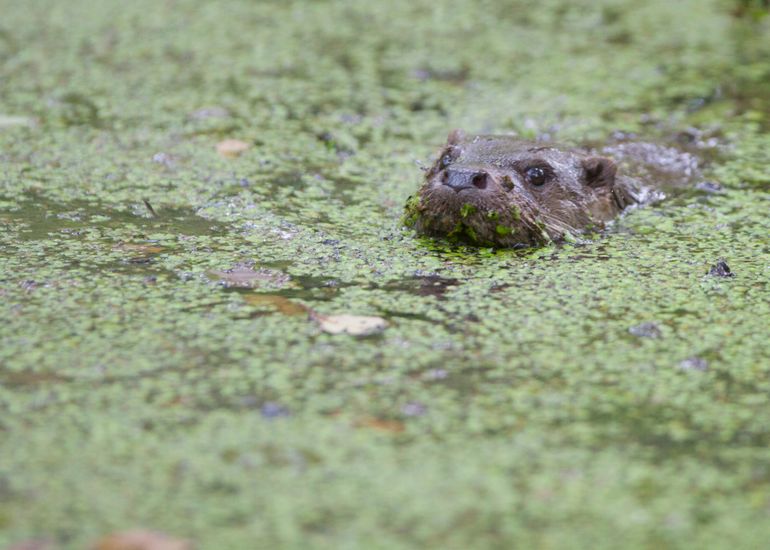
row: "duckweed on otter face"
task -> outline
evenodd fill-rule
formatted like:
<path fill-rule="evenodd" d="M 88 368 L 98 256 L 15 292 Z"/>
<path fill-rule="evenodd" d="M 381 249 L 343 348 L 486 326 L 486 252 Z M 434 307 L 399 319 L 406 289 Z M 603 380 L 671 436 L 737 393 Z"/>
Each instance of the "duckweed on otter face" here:
<path fill-rule="evenodd" d="M 132 3 L 40 0 L 32 5 L 0 0 L 0 466 L 0 548 L 29 540 L 51 540 L 64 549 L 88 548 L 100 535 L 141 526 L 192 539 L 202 548 L 614 547 L 622 531 L 625 548 L 763 548 L 770 537 L 770 407 L 768 198 L 770 156 L 769 19 L 746 14 L 746 2 L 653 0 L 448 2 L 395 0 L 387 3 L 224 0 Z M 398 221 L 423 176 L 415 161 L 430 162 L 454 127 L 591 145 L 637 140 L 676 146 L 702 159 L 706 185 L 672 192 L 665 202 L 626 213 L 604 232 L 566 245 L 523 250 L 463 246 L 415 236 Z M 325 334 L 312 317 L 352 315 L 387 319 L 383 332 L 364 336 Z M 251 145 L 236 158 L 222 158 L 215 147 L 229 138 Z M 734 277 L 709 274 L 722 259 Z"/>
<path fill-rule="evenodd" d="M 421 200 L 419 196 L 415 195 L 408 198 L 405 206 L 405 210 L 401 222 L 407 227 L 413 227 L 416 222 L 419 211 L 421 208 Z"/>
<path fill-rule="evenodd" d="M 477 213 L 477 207 L 472 204 L 466 203 L 461 207 L 460 211 L 460 215 L 462 218 L 466 218 L 473 214 Z"/>

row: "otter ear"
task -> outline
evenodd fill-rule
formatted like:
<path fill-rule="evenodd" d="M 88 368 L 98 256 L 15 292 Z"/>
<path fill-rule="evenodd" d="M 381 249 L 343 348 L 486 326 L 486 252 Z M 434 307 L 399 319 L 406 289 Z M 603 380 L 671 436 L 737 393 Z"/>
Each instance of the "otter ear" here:
<path fill-rule="evenodd" d="M 447 141 L 447 145 L 456 145 L 465 139 L 465 135 L 464 131 L 458 128 L 451 131 L 448 136 Z"/>
<path fill-rule="evenodd" d="M 610 159 L 602 157 L 591 157 L 582 161 L 584 183 L 591 187 L 611 187 L 614 185 L 617 168 L 616 164 Z"/>

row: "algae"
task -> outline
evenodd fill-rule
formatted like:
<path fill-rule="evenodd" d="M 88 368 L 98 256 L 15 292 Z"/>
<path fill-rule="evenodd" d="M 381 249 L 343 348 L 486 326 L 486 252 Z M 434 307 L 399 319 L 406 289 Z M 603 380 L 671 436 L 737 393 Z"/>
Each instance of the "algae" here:
<path fill-rule="evenodd" d="M 464 203 L 460 210 L 460 214 L 462 218 L 466 218 L 476 213 L 478 209 L 474 205 L 469 203 Z"/>
<path fill-rule="evenodd" d="M 141 525 L 195 540 L 201 548 L 617 547 L 620 532 L 626 548 L 761 548 L 770 536 L 769 281 L 770 23 L 758 2 L 627 0 L 363 3 L 350 0 L 259 2 L 236 0 L 156 2 L 0 2 L 0 446 L 0 548 L 28 539 L 51 539 L 61 548 L 83 548 L 105 533 Z M 417 238 L 400 224 L 404 204 L 423 178 L 416 161 L 430 161 L 452 128 L 578 143 L 601 143 L 616 135 L 686 147 L 705 162 L 706 191 L 688 188 L 653 206 L 630 211 L 600 235 L 538 250 L 493 250 Z M 383 332 L 364 337 L 326 334 L 303 311 L 324 315 L 378 316 L 389 321 Z M 242 265 L 273 278 L 266 289 L 223 285 L 216 276 Z M 252 146 L 235 159 L 218 156 L 216 144 L 234 138 Z M 735 276 L 726 279 L 708 273 L 721 258 Z M 638 337 L 630 328 L 654 325 L 658 338 Z"/>

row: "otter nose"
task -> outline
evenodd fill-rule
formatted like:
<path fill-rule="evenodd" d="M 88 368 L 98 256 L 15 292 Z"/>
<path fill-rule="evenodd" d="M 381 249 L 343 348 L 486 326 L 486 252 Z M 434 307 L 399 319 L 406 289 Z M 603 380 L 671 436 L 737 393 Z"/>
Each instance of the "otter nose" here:
<path fill-rule="evenodd" d="M 442 183 L 457 192 L 461 190 L 470 188 L 485 189 L 487 185 L 488 175 L 485 171 L 452 169 L 449 169 L 444 172 L 442 179 Z"/>

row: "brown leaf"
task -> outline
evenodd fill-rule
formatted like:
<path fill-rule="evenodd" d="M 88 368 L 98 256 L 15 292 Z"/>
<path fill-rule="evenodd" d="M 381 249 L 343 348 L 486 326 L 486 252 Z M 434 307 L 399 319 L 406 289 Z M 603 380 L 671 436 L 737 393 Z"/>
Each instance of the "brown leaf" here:
<path fill-rule="evenodd" d="M 313 317 L 319 324 L 320 328 L 325 332 L 332 334 L 369 335 L 383 331 L 388 325 L 387 321 L 382 318 L 373 316 L 362 316 L 346 314 L 332 315 L 326 316 L 317 314 Z"/>
<path fill-rule="evenodd" d="M 108 535 L 96 542 L 92 548 L 94 550 L 192 550 L 193 546 L 191 542 L 181 539 L 171 537 L 163 533 L 153 531 L 137 529 Z"/>
<path fill-rule="evenodd" d="M 244 297 L 244 300 L 249 304 L 262 307 L 269 307 L 284 315 L 305 315 L 309 312 L 308 308 L 301 304 L 296 303 L 282 296 L 265 294 L 252 294 Z"/>
<path fill-rule="evenodd" d="M 382 419 L 374 417 L 365 417 L 355 421 L 354 426 L 358 428 L 367 428 L 389 433 L 401 433 L 405 431 L 405 424 L 401 421 L 389 419 Z"/>
<path fill-rule="evenodd" d="M 52 383 L 64 382 L 70 379 L 53 372 L 23 370 L 19 371 L 0 369 L 0 381 L 7 386 L 22 386 Z"/>
<path fill-rule="evenodd" d="M 218 143 L 216 146 L 217 153 L 224 158 L 235 158 L 239 156 L 248 149 L 250 148 L 250 144 L 240 140 L 234 139 L 228 139 Z"/>

